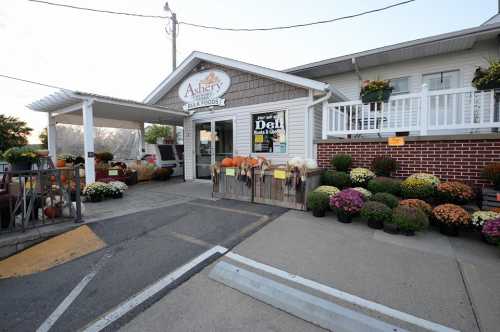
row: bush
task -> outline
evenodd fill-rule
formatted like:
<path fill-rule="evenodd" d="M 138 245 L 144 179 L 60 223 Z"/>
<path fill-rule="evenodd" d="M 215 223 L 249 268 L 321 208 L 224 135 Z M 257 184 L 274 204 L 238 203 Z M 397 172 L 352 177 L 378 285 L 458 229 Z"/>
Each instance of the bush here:
<path fill-rule="evenodd" d="M 437 187 L 436 192 L 437 196 L 440 201 L 448 203 L 461 204 L 465 204 L 471 201 L 475 197 L 474 192 L 471 187 L 463 183 L 454 181 L 440 183 Z"/>
<path fill-rule="evenodd" d="M 307 196 L 307 207 L 312 210 L 319 211 L 324 211 L 328 210 L 329 206 L 330 199 L 330 195 L 328 192 L 315 190 L 310 192 L 309 192 Z"/>
<path fill-rule="evenodd" d="M 332 186 L 328 186 L 325 185 L 317 187 L 314 191 L 327 193 L 330 197 L 331 196 L 336 194 L 341 191 L 336 187 Z"/>
<path fill-rule="evenodd" d="M 439 222 L 444 224 L 455 225 L 466 225 L 471 222 L 471 218 L 469 214 L 464 209 L 457 205 L 451 204 L 443 204 L 438 206 L 433 209 L 433 217 Z"/>
<path fill-rule="evenodd" d="M 355 190 L 348 188 L 350 189 L 345 189 L 334 195 L 330 199 L 330 207 L 335 211 L 343 213 L 347 215 L 354 215 L 358 213 L 362 207 L 364 202 L 363 199 L 362 194 Z"/>
<path fill-rule="evenodd" d="M 477 211 L 472 214 L 471 221 L 472 226 L 477 229 L 481 230 L 483 227 L 486 221 L 492 220 L 495 219 L 500 218 L 500 213 L 495 212 L 491 211 Z"/>
<path fill-rule="evenodd" d="M 400 230 L 413 232 L 422 230 L 428 227 L 429 221 L 427 215 L 420 209 L 414 207 L 406 206 L 400 206 L 393 209 L 392 220 L 398 226 Z"/>
<path fill-rule="evenodd" d="M 430 199 L 434 196 L 435 192 L 435 188 L 433 184 L 426 180 L 421 178 L 410 178 L 405 179 L 401 184 L 401 193 L 402 197 L 407 198 L 416 198 L 426 200 Z"/>
<path fill-rule="evenodd" d="M 376 177 L 368 182 L 367 189 L 374 193 L 382 192 L 386 192 L 395 195 L 400 195 L 401 189 L 401 180 L 385 177 Z"/>
<path fill-rule="evenodd" d="M 124 182 L 120 181 L 111 181 L 107 183 L 110 187 L 111 197 L 114 198 L 120 198 L 122 197 L 124 192 L 128 189 L 128 187 Z"/>
<path fill-rule="evenodd" d="M 332 186 L 336 187 L 340 189 L 343 189 L 351 186 L 351 182 L 350 178 L 348 174 L 344 172 L 332 171 L 327 171 L 323 173 L 321 181 L 323 185 Z"/>
<path fill-rule="evenodd" d="M 399 168 L 399 165 L 397 161 L 393 158 L 389 156 L 378 156 L 373 159 L 371 165 L 376 175 L 381 176 L 389 176 Z"/>
<path fill-rule="evenodd" d="M 399 199 L 395 196 L 389 193 L 376 193 L 369 199 L 372 201 L 379 202 L 383 204 L 384 204 L 390 208 L 394 208 L 398 206 L 399 204 Z"/>
<path fill-rule="evenodd" d="M 404 206 L 408 206 L 418 208 L 420 209 L 429 216 L 432 214 L 432 206 L 424 201 L 419 199 L 406 199 L 399 202 L 399 205 Z"/>
<path fill-rule="evenodd" d="M 482 173 L 482 177 L 492 182 L 497 190 L 500 190 L 500 163 L 495 163 L 487 165 L 483 170 Z"/>
<path fill-rule="evenodd" d="M 346 154 L 338 154 L 332 157 L 331 164 L 337 171 L 347 172 L 351 166 L 352 164 L 352 158 L 350 155 Z"/>
<path fill-rule="evenodd" d="M 362 194 L 363 197 L 365 201 L 371 198 L 372 197 L 372 193 L 368 190 L 364 188 L 360 187 L 354 187 L 356 188 L 352 188 L 352 189 L 357 191 Z"/>
<path fill-rule="evenodd" d="M 171 168 L 156 168 L 153 174 L 153 179 L 159 181 L 165 181 L 169 179 L 173 172 L 173 169 Z"/>
<path fill-rule="evenodd" d="M 440 182 L 439 178 L 434 175 L 426 173 L 416 173 L 411 175 L 406 179 L 417 179 L 422 180 L 430 184 L 435 187 L 440 183 Z"/>
<path fill-rule="evenodd" d="M 114 193 L 113 189 L 112 188 L 109 184 L 101 182 L 95 182 L 93 183 L 88 185 L 84 188 L 83 193 L 86 197 L 88 201 L 93 202 L 98 202 L 104 200 L 105 198 L 112 197 Z"/>
<path fill-rule="evenodd" d="M 374 201 L 371 201 L 364 204 L 360 212 L 362 218 L 367 221 L 380 222 L 384 223 L 386 222 L 390 222 L 392 217 L 392 209 L 382 203 Z"/>
<path fill-rule="evenodd" d="M 370 180 L 375 177 L 375 174 L 370 170 L 366 168 L 356 168 L 352 169 L 349 175 L 351 180 L 353 184 L 360 186 L 363 186 L 367 184 L 369 180 Z"/>
<path fill-rule="evenodd" d="M 500 244 L 500 218 L 490 220 L 486 221 L 482 229 L 482 233 L 485 237 L 490 239 L 490 241 L 492 241 L 497 244 Z"/>

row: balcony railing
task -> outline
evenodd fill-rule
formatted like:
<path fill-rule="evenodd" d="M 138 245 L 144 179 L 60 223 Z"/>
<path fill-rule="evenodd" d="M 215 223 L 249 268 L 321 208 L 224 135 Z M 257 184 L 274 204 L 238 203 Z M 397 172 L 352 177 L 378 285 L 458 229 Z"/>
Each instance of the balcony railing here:
<path fill-rule="evenodd" d="M 500 128 L 500 113 L 494 90 L 478 91 L 473 88 L 464 88 L 434 91 L 429 91 L 424 84 L 420 93 L 392 95 L 387 103 L 377 102 L 363 104 L 360 100 L 328 104 L 323 109 L 323 138 L 333 137 L 343 137 L 347 135 L 382 134 L 390 135 L 399 132 L 407 132 L 424 136 L 435 133 L 461 133 L 471 130 Z"/>

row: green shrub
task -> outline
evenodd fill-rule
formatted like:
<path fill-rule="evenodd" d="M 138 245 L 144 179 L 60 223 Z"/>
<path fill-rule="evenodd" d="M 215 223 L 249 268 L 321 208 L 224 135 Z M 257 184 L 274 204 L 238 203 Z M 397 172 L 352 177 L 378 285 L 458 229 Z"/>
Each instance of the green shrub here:
<path fill-rule="evenodd" d="M 334 195 L 340 191 L 337 187 L 332 186 L 328 186 L 325 185 L 317 187 L 314 191 L 323 192 L 324 192 L 330 195 L 330 196 Z"/>
<path fill-rule="evenodd" d="M 329 208 L 330 195 L 326 192 L 322 191 L 312 191 L 308 193 L 307 198 L 307 207 L 312 210 L 323 211 L 328 210 Z"/>
<path fill-rule="evenodd" d="M 424 229 L 428 227 L 429 221 L 427 216 L 421 209 L 413 207 L 407 206 L 398 206 L 393 210 L 392 221 L 397 225 L 398 225 L 400 230 L 405 231 L 419 231 Z"/>
<path fill-rule="evenodd" d="M 331 164 L 337 171 L 347 172 L 351 166 L 352 164 L 352 158 L 350 155 L 346 154 L 338 154 L 332 157 Z"/>
<path fill-rule="evenodd" d="M 375 157 L 372 161 L 372 168 L 376 175 L 381 176 L 389 176 L 399 168 L 399 165 L 397 161 L 393 158 L 389 156 L 377 156 L 379 157 Z"/>
<path fill-rule="evenodd" d="M 95 155 L 96 159 L 98 159 L 103 162 L 106 163 L 112 160 L 113 160 L 114 156 L 111 152 L 100 152 Z"/>
<path fill-rule="evenodd" d="M 390 208 L 394 208 L 398 206 L 399 205 L 399 201 L 397 197 L 389 193 L 376 193 L 369 199 L 372 201 L 379 202 L 383 204 L 384 204 Z"/>
<path fill-rule="evenodd" d="M 432 198 L 435 194 L 435 186 L 431 183 L 425 179 L 413 178 L 410 177 L 406 179 L 401 183 L 401 195 L 405 198 L 416 198 L 424 200 L 428 200 Z"/>
<path fill-rule="evenodd" d="M 362 218 L 367 221 L 384 222 L 390 222 L 392 215 L 392 209 L 382 203 L 374 201 L 370 201 L 366 203 L 362 206 L 361 213 Z"/>
<path fill-rule="evenodd" d="M 322 178 L 322 184 L 324 185 L 338 187 L 336 188 L 343 189 L 351 186 L 351 182 L 350 178 L 348 174 L 344 172 L 332 171 L 327 171 L 323 173 Z"/>
<path fill-rule="evenodd" d="M 21 147 L 14 147 L 10 148 L 3 153 L 2 158 L 11 164 L 16 163 L 20 163 L 24 162 L 29 163 L 36 163 L 39 159 L 37 154 L 35 150 L 27 146 Z"/>
<path fill-rule="evenodd" d="M 384 192 L 390 193 L 394 195 L 400 195 L 401 189 L 401 180 L 385 177 L 378 177 L 373 179 L 368 182 L 367 189 L 373 193 Z"/>

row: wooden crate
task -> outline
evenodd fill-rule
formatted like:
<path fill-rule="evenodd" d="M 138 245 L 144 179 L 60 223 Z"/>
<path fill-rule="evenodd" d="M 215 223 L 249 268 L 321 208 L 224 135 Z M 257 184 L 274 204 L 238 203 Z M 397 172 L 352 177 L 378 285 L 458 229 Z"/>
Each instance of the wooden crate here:
<path fill-rule="evenodd" d="M 496 190 L 492 188 L 483 188 L 482 192 L 483 196 L 482 209 L 486 210 L 490 208 L 500 208 L 500 190 Z"/>
<path fill-rule="evenodd" d="M 221 171 L 219 172 L 217 181 L 213 183 L 213 191 L 212 196 L 218 198 L 232 199 L 237 200 L 249 202 L 253 202 L 253 186 L 251 185 L 249 186 L 243 181 L 238 180 L 237 176 L 238 170 L 237 168 L 228 168 L 234 170 L 234 175 L 227 175 L 231 173 L 227 168 L 221 168 Z"/>
<path fill-rule="evenodd" d="M 254 202 L 264 204 L 283 207 L 300 210 L 307 210 L 306 198 L 308 193 L 320 185 L 320 178 L 323 171 L 319 169 L 308 172 L 306 177 L 306 181 L 301 187 L 296 189 L 294 186 L 286 186 L 286 179 L 275 178 L 273 169 L 269 170 L 266 170 L 262 176 L 261 170 L 255 170 L 254 177 Z"/>

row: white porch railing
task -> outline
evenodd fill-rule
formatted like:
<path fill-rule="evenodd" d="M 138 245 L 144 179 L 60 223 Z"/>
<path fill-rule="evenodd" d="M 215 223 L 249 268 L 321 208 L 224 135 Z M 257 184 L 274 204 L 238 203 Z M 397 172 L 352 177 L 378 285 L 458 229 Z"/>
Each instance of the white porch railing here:
<path fill-rule="evenodd" d="M 429 91 L 424 84 L 421 93 L 405 94 L 391 96 L 387 103 L 376 102 L 367 104 L 363 104 L 360 100 L 328 104 L 323 109 L 323 138 L 330 136 L 342 137 L 346 135 L 375 134 L 402 132 L 417 132 L 421 135 L 428 135 L 430 131 L 436 131 L 457 130 L 462 131 L 470 129 L 500 128 L 500 113 L 498 105 L 495 105 L 495 94 L 493 90 L 483 91 L 477 91 L 473 88 L 464 88 L 434 91 Z"/>

